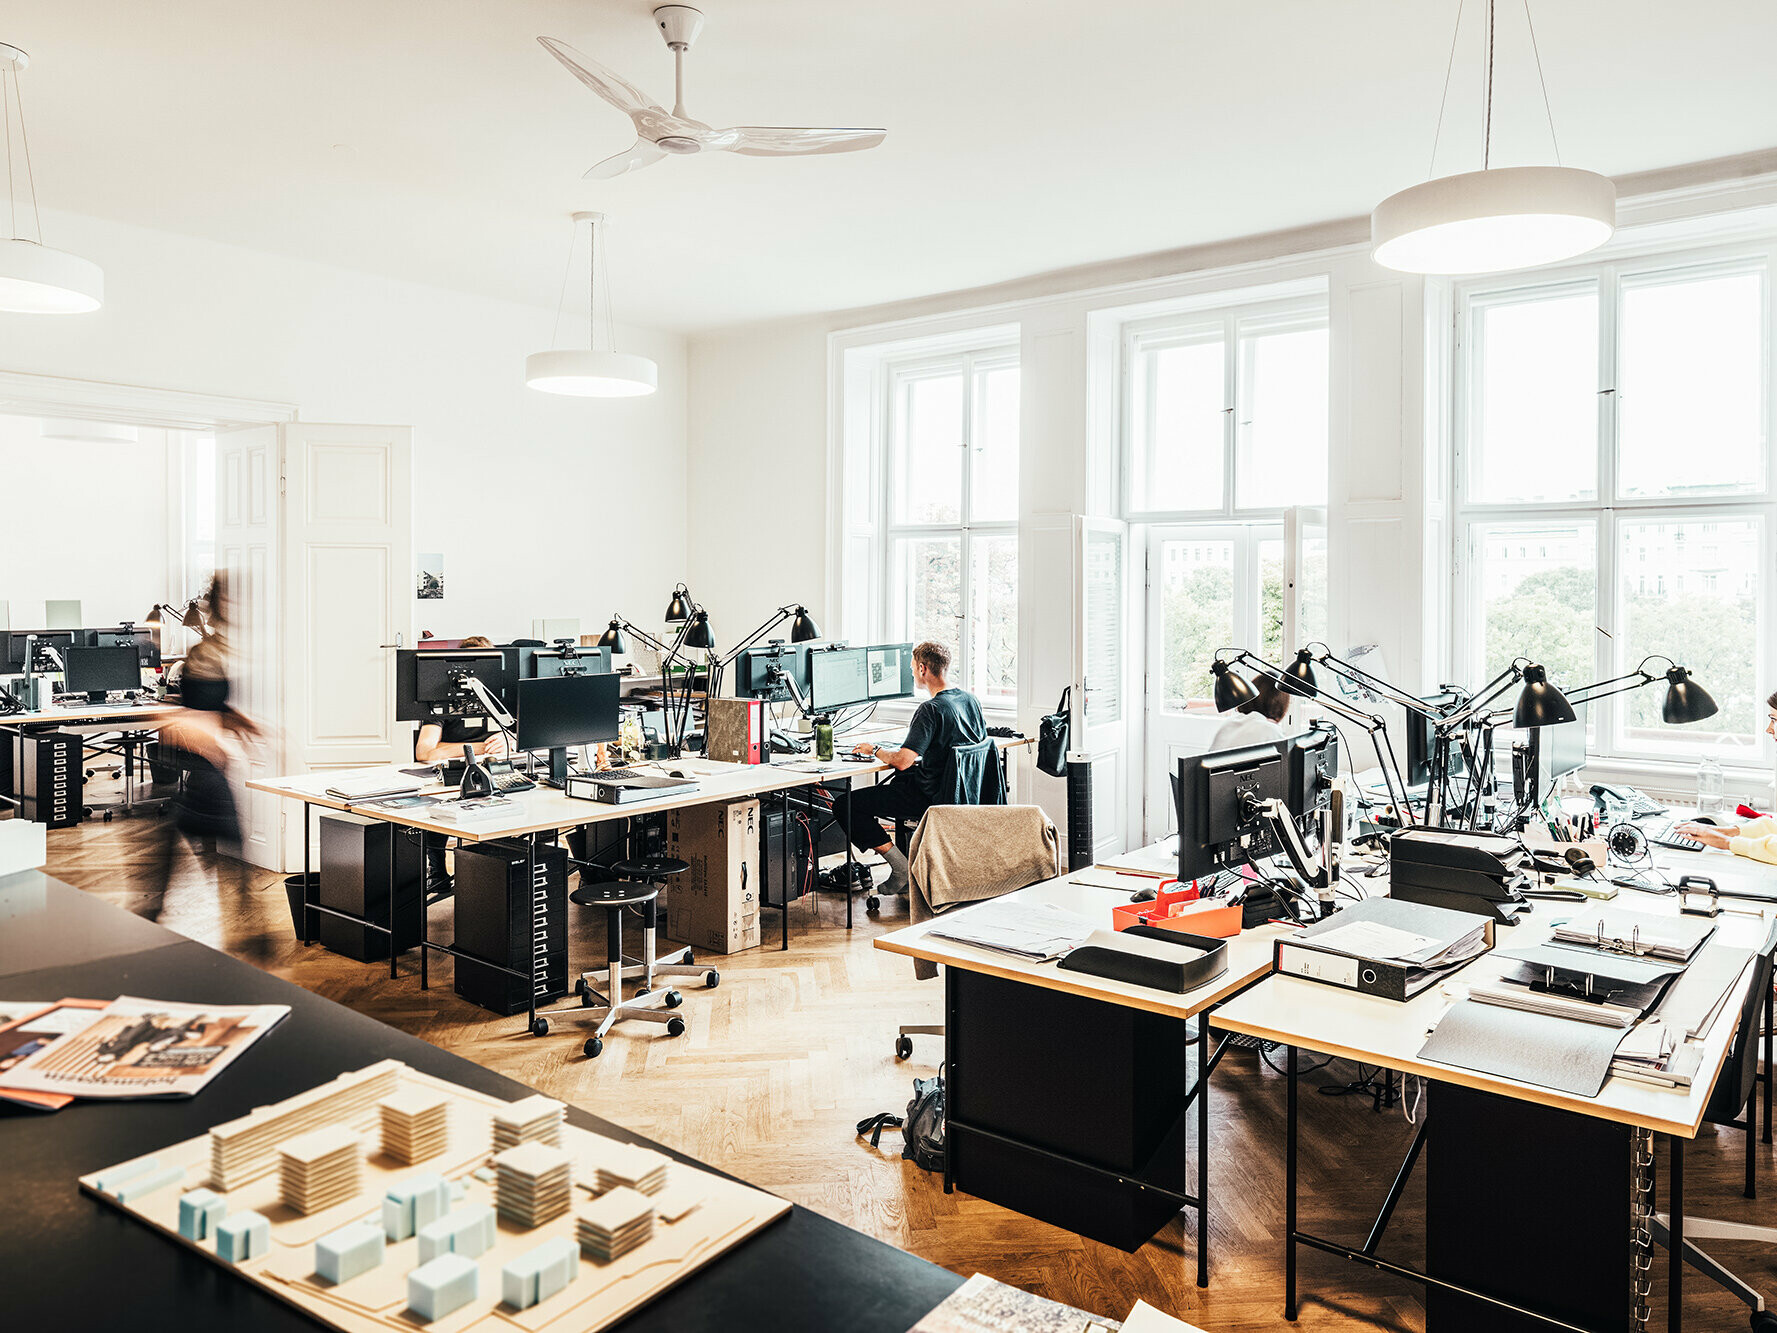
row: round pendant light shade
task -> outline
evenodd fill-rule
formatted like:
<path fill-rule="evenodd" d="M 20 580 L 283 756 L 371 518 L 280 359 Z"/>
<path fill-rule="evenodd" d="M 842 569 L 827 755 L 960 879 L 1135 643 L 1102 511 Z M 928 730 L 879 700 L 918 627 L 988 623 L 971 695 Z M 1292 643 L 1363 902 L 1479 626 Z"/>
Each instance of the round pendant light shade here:
<path fill-rule="evenodd" d="M 1285 679 L 1280 686 L 1287 693 L 1304 698 L 1314 698 L 1317 693 L 1317 686 L 1312 664 L 1312 653 L 1306 648 L 1298 650 L 1295 661 L 1284 670 Z"/>
<path fill-rule="evenodd" d="M 821 637 L 819 629 L 805 607 L 797 606 L 791 626 L 791 639 L 794 644 L 817 640 Z"/>
<path fill-rule="evenodd" d="M 1227 664 L 1218 660 L 1213 662 L 1211 668 L 1214 679 L 1213 697 L 1216 708 L 1219 712 L 1232 711 L 1244 703 L 1256 697 L 1256 691 L 1244 677 L 1229 668 Z"/>
<path fill-rule="evenodd" d="M 1548 680 L 1545 666 L 1533 663 L 1524 667 L 1523 676 L 1525 683 L 1515 705 L 1513 725 L 1521 729 L 1535 728 L 1574 722 L 1577 716 L 1571 704 L 1562 692 Z"/>
<path fill-rule="evenodd" d="M 654 393 L 657 387 L 657 366 L 652 360 L 634 355 L 586 349 L 561 349 L 530 354 L 526 360 L 526 384 L 532 389 L 561 395 L 585 397 L 631 397 Z"/>
<path fill-rule="evenodd" d="M 0 239 L 0 311 L 36 314 L 79 314 L 97 310 L 103 302 L 103 270 L 90 261 L 62 251 L 51 249 L 27 239 Z"/>
<path fill-rule="evenodd" d="M 695 612 L 684 636 L 685 645 L 692 648 L 708 650 L 715 648 L 715 640 L 709 624 L 708 612 L 700 609 Z"/>
<path fill-rule="evenodd" d="M 678 624 L 687 621 L 691 616 L 693 606 L 689 598 L 688 589 L 685 584 L 679 583 L 674 590 L 662 620 L 669 624 Z"/>
<path fill-rule="evenodd" d="M 1707 691 L 1702 688 L 1684 667 L 1675 665 L 1666 672 L 1668 687 L 1662 706 L 1662 719 L 1669 724 L 1685 725 L 1706 719 L 1719 711 L 1716 703 Z"/>
<path fill-rule="evenodd" d="M 1500 168 L 1435 178 L 1386 198 L 1371 214 L 1373 255 L 1377 263 L 1394 270 L 1423 274 L 1453 275 L 1497 272 L 1532 267 L 1571 258 L 1602 245 L 1614 233 L 1616 190 L 1610 179 L 1585 170 L 1555 166 L 1525 166 Z"/>
<path fill-rule="evenodd" d="M 628 644 L 619 619 L 613 618 L 609 623 L 607 630 L 601 635 L 598 644 L 601 648 L 607 648 L 615 655 L 628 655 Z"/>

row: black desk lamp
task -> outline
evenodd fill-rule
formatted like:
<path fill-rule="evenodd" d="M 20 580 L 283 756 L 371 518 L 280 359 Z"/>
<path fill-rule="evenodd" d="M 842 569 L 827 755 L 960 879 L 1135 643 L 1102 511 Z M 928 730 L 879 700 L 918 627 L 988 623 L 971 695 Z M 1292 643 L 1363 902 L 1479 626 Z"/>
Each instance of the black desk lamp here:
<path fill-rule="evenodd" d="M 1582 704 L 1666 680 L 1667 688 L 1662 704 L 1662 720 L 1672 725 L 1688 725 L 1716 715 L 1720 709 L 1713 698 L 1694 678 L 1688 669 L 1657 653 L 1646 658 L 1635 670 L 1618 677 L 1594 683 L 1572 691 L 1568 697 L 1573 702 Z M 1655 661 L 1667 661 L 1668 668 L 1662 675 L 1647 671 L 1648 664 Z"/>

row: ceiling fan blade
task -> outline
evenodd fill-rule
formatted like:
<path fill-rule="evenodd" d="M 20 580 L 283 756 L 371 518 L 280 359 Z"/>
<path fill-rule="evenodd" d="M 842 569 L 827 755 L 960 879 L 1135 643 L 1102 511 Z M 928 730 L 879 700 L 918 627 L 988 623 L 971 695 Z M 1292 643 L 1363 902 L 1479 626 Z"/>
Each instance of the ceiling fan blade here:
<path fill-rule="evenodd" d="M 725 146 L 727 150 L 745 155 L 776 156 L 823 154 L 856 151 L 875 147 L 885 139 L 885 129 L 765 127 L 736 127 L 721 133 L 735 136 L 733 142 Z"/>
<path fill-rule="evenodd" d="M 638 138 L 629 148 L 596 164 L 584 173 L 583 179 L 594 180 L 610 179 L 651 164 L 667 155 L 651 141 Z"/>
<path fill-rule="evenodd" d="M 588 88 L 632 118 L 639 112 L 650 110 L 662 110 L 639 89 L 620 76 L 569 46 L 552 38 L 540 36 L 536 39 Z"/>

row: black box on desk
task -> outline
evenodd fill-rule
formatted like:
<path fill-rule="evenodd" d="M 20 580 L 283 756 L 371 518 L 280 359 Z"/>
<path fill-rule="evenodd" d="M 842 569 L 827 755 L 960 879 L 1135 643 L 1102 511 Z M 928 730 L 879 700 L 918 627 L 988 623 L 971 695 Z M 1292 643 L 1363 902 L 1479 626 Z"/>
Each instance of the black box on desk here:
<path fill-rule="evenodd" d="M 391 842 L 393 846 L 394 940 L 398 954 L 417 946 L 421 935 L 423 862 L 420 831 L 347 814 L 326 814 L 319 819 L 320 863 L 316 900 L 320 906 L 347 913 L 377 927 L 389 925 Z M 323 947 L 359 961 L 374 961 L 388 958 L 389 938 L 359 922 L 323 913 L 315 913 L 318 937 Z"/>
<path fill-rule="evenodd" d="M 20 802 L 20 817 L 55 828 L 71 827 L 79 823 L 82 813 L 84 740 L 79 734 L 55 731 L 21 734 L 16 741 L 14 778 Z"/>
<path fill-rule="evenodd" d="M 519 839 L 460 845 L 455 852 L 455 948 L 473 956 L 454 959 L 455 993 L 492 1012 L 507 1016 L 527 1009 L 532 986 L 525 976 L 513 976 L 477 962 L 476 958 L 521 973 L 536 963 L 535 998 L 539 1007 L 568 994 L 566 932 L 567 850 L 561 846 L 538 845 L 535 852 L 535 878 L 528 876 L 528 845 Z"/>

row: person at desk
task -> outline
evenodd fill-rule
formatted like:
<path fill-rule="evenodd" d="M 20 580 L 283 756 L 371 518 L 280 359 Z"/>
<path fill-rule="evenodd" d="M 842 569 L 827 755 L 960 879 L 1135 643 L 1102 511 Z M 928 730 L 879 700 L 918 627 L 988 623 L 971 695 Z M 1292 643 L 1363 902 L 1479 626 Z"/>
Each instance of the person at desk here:
<path fill-rule="evenodd" d="M 486 718 L 450 716 L 421 726 L 415 741 L 414 758 L 422 764 L 440 764 L 462 759 L 463 745 L 469 744 L 478 757 L 506 757 L 508 750 L 505 736 L 496 730 L 490 732 Z M 460 650 L 494 649 L 495 645 L 486 636 L 476 635 L 463 639 Z"/>
<path fill-rule="evenodd" d="M 893 749 L 864 742 L 853 747 L 853 754 L 878 759 L 897 771 L 889 781 L 834 797 L 834 815 L 858 850 L 875 852 L 890 866 L 891 874 L 882 892 L 905 895 L 908 887 L 908 859 L 884 833 L 879 818 L 917 818 L 941 798 L 939 790 L 949 753 L 957 747 L 980 743 L 986 736 L 986 725 L 979 702 L 972 694 L 948 684 L 946 676 L 952 658 L 946 646 L 926 640 L 912 648 L 914 685 L 931 695 L 915 712 L 902 745 Z"/>
<path fill-rule="evenodd" d="M 1675 832 L 1695 839 L 1709 846 L 1768 863 L 1777 864 L 1777 820 L 1769 816 L 1763 816 L 1742 825 L 1727 825 L 1687 822 L 1679 825 Z M 1777 691 L 1767 698 L 1767 717 L 1766 734 L 1777 740 Z"/>
<path fill-rule="evenodd" d="M 1219 751 L 1271 743 L 1285 738 L 1282 724 L 1290 705 L 1290 696 L 1267 677 L 1260 677 L 1255 684 L 1255 696 L 1238 706 L 1233 716 L 1222 722 L 1214 736 L 1210 750 Z"/>

